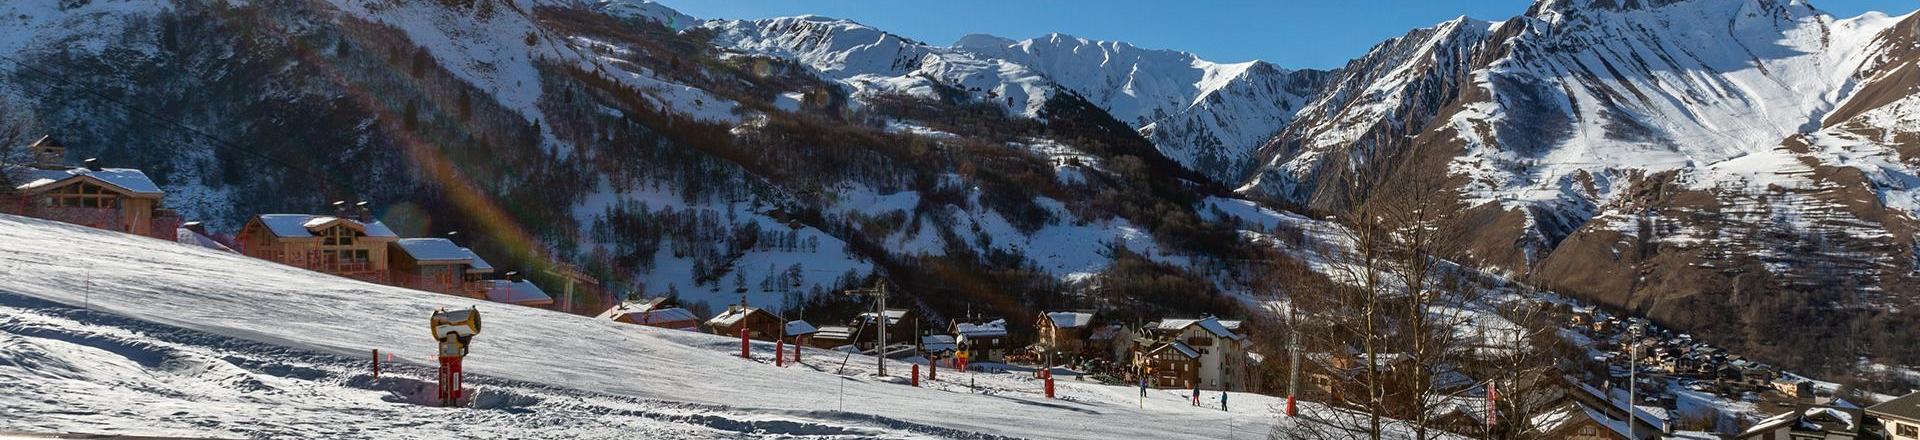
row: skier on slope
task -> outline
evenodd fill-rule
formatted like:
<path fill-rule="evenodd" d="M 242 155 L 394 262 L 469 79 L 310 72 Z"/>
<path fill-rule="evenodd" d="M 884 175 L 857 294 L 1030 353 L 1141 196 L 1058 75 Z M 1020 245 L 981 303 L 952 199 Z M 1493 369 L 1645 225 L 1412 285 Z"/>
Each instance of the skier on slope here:
<path fill-rule="evenodd" d="M 1193 406 L 1200 406 L 1200 391 L 1198 383 L 1194 383 L 1192 390 L 1192 395 L 1191 402 Z"/>
<path fill-rule="evenodd" d="M 1228 393 L 1223 389 L 1221 393 L 1220 401 L 1222 405 L 1222 411 L 1227 411 Z"/>

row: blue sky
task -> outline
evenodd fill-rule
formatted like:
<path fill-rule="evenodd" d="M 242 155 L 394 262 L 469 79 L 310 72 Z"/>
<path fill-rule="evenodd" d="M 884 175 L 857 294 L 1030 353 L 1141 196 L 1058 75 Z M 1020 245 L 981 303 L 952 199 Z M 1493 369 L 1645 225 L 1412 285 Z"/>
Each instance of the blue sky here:
<path fill-rule="evenodd" d="M 984 33 L 1019 39 L 1059 32 L 1095 39 L 1126 41 L 1142 47 L 1185 50 L 1215 61 L 1230 62 L 1261 59 L 1289 68 L 1327 68 L 1340 66 L 1379 41 L 1462 15 L 1496 21 L 1523 13 L 1532 0 L 948 0 L 942 1 L 906 0 L 654 0 L 699 18 L 759 18 L 811 14 L 851 19 L 908 37 L 944 46 L 966 34 Z M 1813 0 L 1817 7 L 1844 18 L 1875 9 L 1897 15 L 1920 8 L 1920 0 Z"/>

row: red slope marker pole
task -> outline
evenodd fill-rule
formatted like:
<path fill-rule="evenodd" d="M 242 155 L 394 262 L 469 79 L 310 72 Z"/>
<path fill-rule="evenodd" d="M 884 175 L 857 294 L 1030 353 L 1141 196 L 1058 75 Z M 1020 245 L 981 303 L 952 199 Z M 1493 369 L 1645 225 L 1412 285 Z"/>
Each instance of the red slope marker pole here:
<path fill-rule="evenodd" d="M 784 367 L 785 352 L 784 351 L 784 339 L 776 339 L 776 354 L 775 361 L 776 367 Z"/>
<path fill-rule="evenodd" d="M 744 359 L 750 359 L 750 348 L 748 336 L 748 330 L 743 326 L 739 331 L 741 343 L 741 357 Z"/>
<path fill-rule="evenodd" d="M 378 349 L 372 349 L 372 376 L 377 379 L 379 377 L 380 369 L 380 354 Z"/>
<path fill-rule="evenodd" d="M 912 364 L 912 375 L 911 384 L 915 387 L 919 387 L 919 374 L 920 370 L 918 364 Z"/>

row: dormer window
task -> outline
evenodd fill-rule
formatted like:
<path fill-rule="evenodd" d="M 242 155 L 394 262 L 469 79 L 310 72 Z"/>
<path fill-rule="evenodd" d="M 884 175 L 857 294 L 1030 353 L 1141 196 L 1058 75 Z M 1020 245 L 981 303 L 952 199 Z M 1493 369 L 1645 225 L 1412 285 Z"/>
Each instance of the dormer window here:
<path fill-rule="evenodd" d="M 322 236 L 322 246 L 338 246 L 342 247 L 354 245 L 356 237 L 363 235 L 350 228 L 343 226 L 336 226 L 328 228 Z"/>

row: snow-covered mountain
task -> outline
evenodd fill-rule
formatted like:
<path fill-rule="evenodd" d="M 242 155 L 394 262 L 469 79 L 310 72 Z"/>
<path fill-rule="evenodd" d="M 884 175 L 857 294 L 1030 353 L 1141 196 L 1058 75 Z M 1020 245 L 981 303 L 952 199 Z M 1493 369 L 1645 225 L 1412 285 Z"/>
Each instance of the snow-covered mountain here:
<path fill-rule="evenodd" d="M 1316 70 L 1292 71 L 1261 61 L 1219 64 L 1185 52 L 1140 48 L 1124 42 L 1098 41 L 1055 33 L 1038 38 L 1016 41 L 980 34 L 964 37 L 952 47 L 993 58 L 1007 60 L 1032 68 L 1063 87 L 1076 92 L 1148 136 L 1162 153 L 1221 182 L 1243 179 L 1253 164 L 1253 151 L 1292 121 L 1294 116 L 1316 93 L 1330 73 Z"/>
<path fill-rule="evenodd" d="M 1830 306 L 1848 308 L 1870 303 L 1914 301 L 1916 203 L 1920 159 L 1906 134 L 1914 17 L 1873 13 L 1841 20 L 1798 0 L 1678 0 L 1674 1 L 1542 0 L 1521 16 L 1495 23 L 1459 19 L 1384 42 L 1343 69 L 1340 78 L 1264 151 L 1268 164 L 1242 191 L 1288 199 L 1321 209 L 1340 210 L 1352 199 L 1346 177 L 1355 170 L 1384 170 L 1388 177 L 1361 191 L 1395 191 L 1423 172 L 1444 174 L 1457 196 L 1456 228 L 1469 242 L 1466 258 L 1610 303 L 1652 310 L 1657 318 L 1699 324 L 1698 305 L 1737 314 L 1720 299 L 1765 290 L 1836 291 Z"/>
<path fill-rule="evenodd" d="M 1262 61 L 1218 63 L 1184 52 L 1140 48 L 1123 42 L 1098 41 L 1060 34 L 1019 41 L 983 34 L 967 35 L 948 48 L 918 42 L 851 21 L 807 16 L 774 19 L 715 21 L 704 26 L 718 31 L 723 44 L 742 51 L 792 59 L 839 80 L 861 94 L 898 93 L 927 97 L 947 96 L 943 88 L 966 93 L 971 99 L 999 104 L 1016 114 L 1033 117 L 1049 97 L 1063 91 L 1079 95 L 1150 138 L 1162 154 L 1219 182 L 1240 181 L 1252 169 L 1254 150 L 1289 123 L 1329 76 L 1328 71 L 1290 71 Z"/>
<path fill-rule="evenodd" d="M 868 98 L 878 95 L 897 94 L 929 99 L 961 99 L 1000 106 L 1017 115 L 1034 118 L 1049 99 L 1061 90 L 1039 73 L 1019 64 L 919 42 L 852 21 L 815 16 L 800 16 L 758 20 L 714 20 L 702 26 L 714 30 L 721 45 L 750 53 L 773 56 L 798 62 L 853 89 L 857 97 Z"/>

